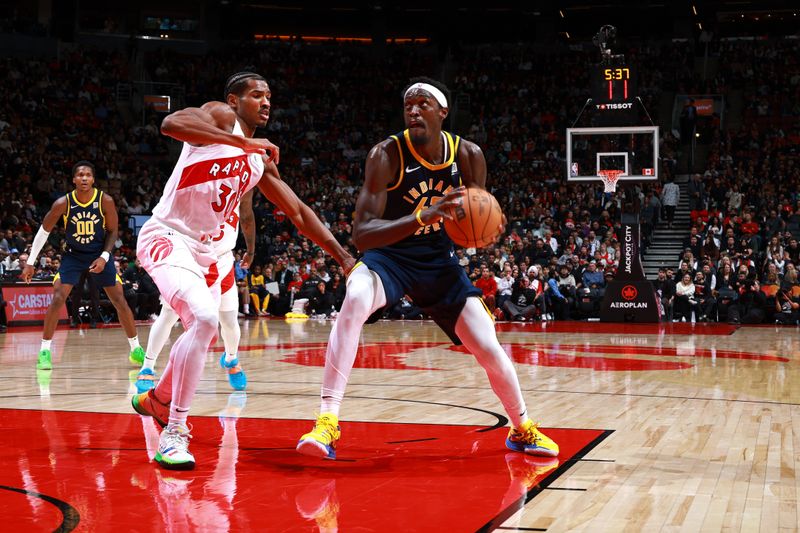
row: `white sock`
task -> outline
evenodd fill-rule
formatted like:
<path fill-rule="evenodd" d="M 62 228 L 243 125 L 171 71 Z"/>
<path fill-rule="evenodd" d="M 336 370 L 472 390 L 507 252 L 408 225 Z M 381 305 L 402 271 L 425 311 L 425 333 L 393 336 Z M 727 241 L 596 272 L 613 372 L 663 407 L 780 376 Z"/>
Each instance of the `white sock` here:
<path fill-rule="evenodd" d="M 52 339 L 42 339 L 41 343 L 41 347 L 40 350 L 50 350 L 51 348 Z"/>
<path fill-rule="evenodd" d="M 334 414 L 338 419 L 341 404 L 343 399 L 343 394 L 336 391 L 323 389 L 323 395 L 321 399 L 320 410 L 320 414 L 329 413 Z"/>
<path fill-rule="evenodd" d="M 220 333 L 225 349 L 225 362 L 229 363 L 237 357 L 238 349 L 241 337 L 241 331 L 238 320 L 238 314 L 236 310 L 230 311 L 220 311 L 219 315 Z"/>
<path fill-rule="evenodd" d="M 170 413 L 168 421 L 168 427 L 175 425 L 182 426 L 183 428 L 187 428 L 187 421 L 188 413 L 189 409 L 177 406 L 173 403 L 170 407 Z"/>
<path fill-rule="evenodd" d="M 147 369 L 154 370 L 157 358 L 146 354 L 141 370 Z"/>
<path fill-rule="evenodd" d="M 133 350 L 138 347 L 140 346 L 139 343 L 138 336 L 133 336 L 135 337 L 128 338 L 129 346 L 130 344 L 130 349 Z"/>
<path fill-rule="evenodd" d="M 245 303 L 244 305 L 243 303 L 243 312 L 246 314 L 250 313 L 249 304 Z"/>

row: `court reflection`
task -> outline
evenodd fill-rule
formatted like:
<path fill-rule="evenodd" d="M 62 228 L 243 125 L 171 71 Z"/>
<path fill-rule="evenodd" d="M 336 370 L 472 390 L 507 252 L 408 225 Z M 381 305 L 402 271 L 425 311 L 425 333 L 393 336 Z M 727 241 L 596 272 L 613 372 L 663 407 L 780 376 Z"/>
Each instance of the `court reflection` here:
<path fill-rule="evenodd" d="M 158 468 L 153 459 L 158 448 L 160 429 L 150 417 L 140 416 L 144 437 L 148 463 L 142 462 L 129 477 L 131 486 L 142 491 L 141 498 L 151 498 L 160 516 L 160 524 L 158 528 L 170 531 L 188 531 L 199 530 L 225 532 L 231 530 L 234 511 L 234 499 L 237 494 L 237 481 L 236 470 L 239 453 L 237 422 L 246 404 L 247 397 L 245 391 L 237 391 L 228 396 L 226 407 L 220 412 L 218 417 L 222 430 L 217 457 L 213 471 L 207 477 L 181 472 L 172 472 Z"/>
<path fill-rule="evenodd" d="M 318 527 L 320 532 L 327 533 L 334 533 L 338 531 L 338 519 L 340 511 L 340 503 L 337 496 L 335 479 L 317 479 L 312 481 L 295 496 L 295 504 L 297 511 L 302 518 L 308 521 L 313 521 Z"/>

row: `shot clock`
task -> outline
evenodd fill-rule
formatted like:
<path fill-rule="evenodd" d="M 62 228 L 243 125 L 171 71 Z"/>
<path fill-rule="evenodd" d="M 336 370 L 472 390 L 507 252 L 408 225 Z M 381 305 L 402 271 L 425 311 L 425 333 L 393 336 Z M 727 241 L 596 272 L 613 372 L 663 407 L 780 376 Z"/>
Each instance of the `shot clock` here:
<path fill-rule="evenodd" d="M 606 106 L 611 109 L 624 109 L 629 106 L 617 106 L 608 104 L 617 104 L 632 103 L 637 95 L 634 70 L 628 65 L 622 62 L 604 62 L 591 67 L 592 86 L 592 100 L 598 106 Z"/>

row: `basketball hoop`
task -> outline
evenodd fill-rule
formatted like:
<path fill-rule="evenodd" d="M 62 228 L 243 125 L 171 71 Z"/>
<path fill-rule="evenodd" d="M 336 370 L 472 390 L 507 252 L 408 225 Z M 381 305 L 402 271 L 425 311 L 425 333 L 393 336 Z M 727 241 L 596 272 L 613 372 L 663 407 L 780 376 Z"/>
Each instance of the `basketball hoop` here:
<path fill-rule="evenodd" d="M 599 170 L 598 173 L 604 184 L 604 193 L 611 193 L 615 192 L 618 180 L 620 176 L 625 171 L 617 169 L 608 169 L 604 170 Z"/>

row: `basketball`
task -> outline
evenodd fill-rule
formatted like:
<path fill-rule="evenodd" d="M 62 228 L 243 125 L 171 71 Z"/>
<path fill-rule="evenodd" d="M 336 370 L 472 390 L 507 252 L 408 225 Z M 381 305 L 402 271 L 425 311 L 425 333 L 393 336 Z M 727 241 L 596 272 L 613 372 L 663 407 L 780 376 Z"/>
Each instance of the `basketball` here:
<path fill-rule="evenodd" d="M 499 233 L 499 227 L 503 221 L 503 215 L 500 207 L 494 196 L 485 190 L 474 188 L 468 188 L 465 193 L 462 205 L 452 210 L 453 219 L 445 219 L 445 231 L 456 244 L 466 248 L 481 248 L 493 242 Z"/>

